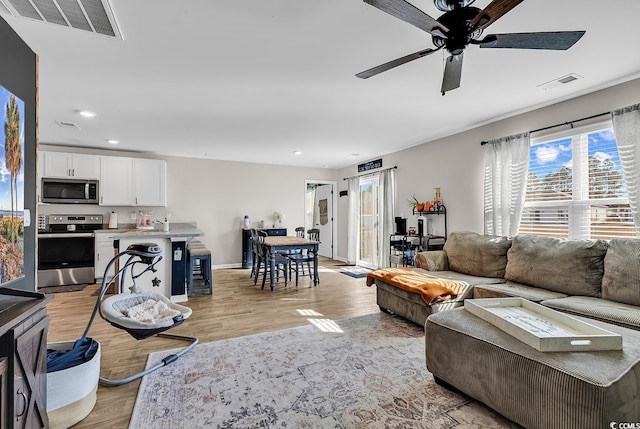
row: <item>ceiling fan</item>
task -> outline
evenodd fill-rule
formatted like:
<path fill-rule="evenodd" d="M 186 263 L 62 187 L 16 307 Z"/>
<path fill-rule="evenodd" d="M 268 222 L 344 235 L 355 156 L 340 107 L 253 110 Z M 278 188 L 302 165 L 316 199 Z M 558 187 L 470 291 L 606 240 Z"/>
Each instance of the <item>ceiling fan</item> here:
<path fill-rule="evenodd" d="M 360 78 L 365 79 L 411 61 L 431 54 L 445 48 L 450 54 L 446 61 L 441 91 L 442 95 L 460 86 L 464 50 L 470 44 L 477 45 L 481 48 L 506 48 L 556 50 L 566 50 L 572 46 L 584 35 L 586 31 L 564 31 L 494 34 L 490 34 L 482 38 L 483 30 L 525 0 L 493 0 L 483 9 L 469 6 L 476 0 L 434 0 L 436 8 L 445 13 L 436 20 L 405 0 L 365 0 L 363 1 L 430 34 L 435 47 L 419 51 L 356 74 Z"/>

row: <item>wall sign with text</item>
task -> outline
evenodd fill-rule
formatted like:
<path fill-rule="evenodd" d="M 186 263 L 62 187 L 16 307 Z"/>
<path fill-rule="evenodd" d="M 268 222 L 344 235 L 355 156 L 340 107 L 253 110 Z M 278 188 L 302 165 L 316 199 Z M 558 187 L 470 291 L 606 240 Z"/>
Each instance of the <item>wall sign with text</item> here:
<path fill-rule="evenodd" d="M 383 167 L 382 166 L 382 159 L 379 159 L 371 161 L 361 164 L 358 165 L 358 172 L 361 172 L 379 168 Z"/>

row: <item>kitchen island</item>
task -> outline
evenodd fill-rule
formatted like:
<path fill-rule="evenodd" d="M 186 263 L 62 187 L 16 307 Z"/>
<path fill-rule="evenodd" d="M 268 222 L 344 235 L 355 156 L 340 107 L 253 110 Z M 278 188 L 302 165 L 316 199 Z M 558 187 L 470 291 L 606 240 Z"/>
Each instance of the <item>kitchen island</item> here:
<path fill-rule="evenodd" d="M 121 227 L 117 229 L 105 229 L 95 231 L 96 259 L 96 277 L 101 281 L 110 260 L 117 254 L 127 249 L 130 245 L 138 243 L 156 243 L 162 250 L 162 260 L 156 265 L 157 273 L 147 273 L 138 279 L 137 284 L 144 290 L 152 290 L 165 296 L 175 302 L 183 302 L 188 300 L 186 289 L 187 263 L 186 245 L 194 238 L 205 235 L 193 223 L 173 223 L 168 232 L 161 229 L 141 229 Z M 125 255 L 120 258 L 120 266 L 125 263 L 129 256 Z M 113 275 L 113 265 L 108 278 Z M 153 284 L 154 276 L 158 281 Z M 125 287 L 132 286 L 126 282 Z M 126 278 L 130 283 L 130 275 Z"/>

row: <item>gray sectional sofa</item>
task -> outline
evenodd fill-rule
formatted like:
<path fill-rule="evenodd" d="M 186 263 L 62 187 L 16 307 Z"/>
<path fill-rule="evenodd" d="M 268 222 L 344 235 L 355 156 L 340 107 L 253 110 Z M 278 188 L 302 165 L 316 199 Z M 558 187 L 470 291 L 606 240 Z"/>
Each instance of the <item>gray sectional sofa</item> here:
<path fill-rule="evenodd" d="M 528 429 L 623 427 L 618 422 L 640 422 L 640 239 L 590 240 L 562 240 L 536 236 L 493 237 L 467 232 L 450 234 L 443 251 L 422 252 L 416 258 L 417 270 L 428 269 L 431 274 L 469 282 L 470 286 L 463 296 L 428 311 L 433 317 L 414 320 L 425 325 L 426 367 L 440 384 L 460 390 Z M 465 298 L 490 298 L 511 296 L 521 297 L 576 316 L 581 320 L 622 336 L 623 349 L 588 352 L 541 352 L 462 308 L 444 312 L 439 310 L 462 305 Z M 399 293 L 379 305 L 405 310 L 408 306 L 418 305 L 415 301 L 401 302 Z"/>
<path fill-rule="evenodd" d="M 579 315 L 630 328 L 640 330 L 640 239 L 589 240 L 567 239 L 521 235 L 513 237 L 488 236 L 470 232 L 453 232 L 448 238 L 443 250 L 418 253 L 415 258 L 416 270 L 425 270 L 436 276 L 462 281 L 468 284 L 457 298 L 428 306 L 418 294 L 405 291 L 376 279 L 378 305 L 384 310 L 388 310 L 422 325 L 430 314 L 462 306 L 464 299 L 514 296 L 524 298 L 563 312 Z"/>

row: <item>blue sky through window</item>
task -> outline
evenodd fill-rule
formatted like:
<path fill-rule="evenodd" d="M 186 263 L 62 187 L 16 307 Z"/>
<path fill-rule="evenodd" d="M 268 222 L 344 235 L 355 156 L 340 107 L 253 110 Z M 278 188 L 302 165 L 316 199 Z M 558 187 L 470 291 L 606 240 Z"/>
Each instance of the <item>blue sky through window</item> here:
<path fill-rule="evenodd" d="M 564 165 L 572 170 L 572 161 L 573 157 L 572 148 L 572 138 L 569 137 L 536 145 L 532 145 L 530 149 L 530 170 L 536 174 L 539 178 L 544 178 L 547 174 L 560 171 Z M 614 165 L 616 170 L 622 175 L 622 171 L 615 141 L 615 137 L 612 128 L 588 134 L 588 155 L 600 160 L 609 159 Z"/>

